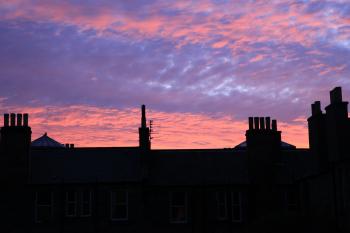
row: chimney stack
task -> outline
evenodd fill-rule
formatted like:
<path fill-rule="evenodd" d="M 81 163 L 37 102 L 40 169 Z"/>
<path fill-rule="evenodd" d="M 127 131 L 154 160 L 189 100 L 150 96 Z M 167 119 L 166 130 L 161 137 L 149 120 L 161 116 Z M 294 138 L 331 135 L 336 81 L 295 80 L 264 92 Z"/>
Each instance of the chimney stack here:
<path fill-rule="evenodd" d="M 16 124 L 16 114 L 15 113 L 11 113 L 10 116 L 10 126 L 15 126 Z"/>
<path fill-rule="evenodd" d="M 22 126 L 22 114 L 18 113 L 17 116 L 17 126 Z"/>
<path fill-rule="evenodd" d="M 253 117 L 249 117 L 249 130 L 253 130 L 254 128 L 254 124 Z"/>
<path fill-rule="evenodd" d="M 5 113 L 7 114 L 4 114 L 4 126 L 7 127 L 9 126 L 9 114 Z"/>
<path fill-rule="evenodd" d="M 23 114 L 23 126 L 28 126 L 28 119 L 29 117 L 28 113 L 24 113 L 26 114 Z"/>
<path fill-rule="evenodd" d="M 277 131 L 277 122 L 274 118 L 274 120 L 272 120 L 272 129 L 273 131 Z"/>

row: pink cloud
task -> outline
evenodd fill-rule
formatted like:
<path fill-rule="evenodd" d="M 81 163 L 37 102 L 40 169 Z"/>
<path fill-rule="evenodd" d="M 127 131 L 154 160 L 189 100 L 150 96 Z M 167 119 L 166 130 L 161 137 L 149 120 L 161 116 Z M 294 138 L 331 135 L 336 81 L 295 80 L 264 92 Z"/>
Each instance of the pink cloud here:
<path fill-rule="evenodd" d="M 28 112 L 30 115 L 30 124 L 33 133 L 32 139 L 39 138 L 45 131 L 51 137 L 62 143 L 73 143 L 77 146 L 138 146 L 138 128 L 140 124 L 140 113 L 139 109 L 123 109 L 107 108 L 79 105 L 65 107 L 11 107 L 1 106 L 8 112 Z M 168 113 L 160 111 L 149 110 L 147 115 L 148 119 L 152 119 L 154 123 L 154 132 L 152 143 L 153 148 L 231 148 L 245 140 L 245 131 L 247 128 L 247 122 L 233 119 L 227 116 L 212 117 L 201 114 L 185 113 Z M 283 123 L 279 124 L 282 131 L 283 139 L 300 147 L 307 147 L 307 129 L 304 121 L 297 119 L 293 124 Z"/>
<path fill-rule="evenodd" d="M 22 19 L 38 21 L 50 21 L 64 25 L 73 25 L 78 27 L 82 30 L 93 29 L 101 35 L 110 35 L 110 30 L 133 37 L 136 40 L 143 38 L 162 38 L 173 41 L 182 45 L 190 43 L 211 43 L 213 48 L 220 48 L 227 44 L 232 49 L 247 49 L 251 43 L 276 40 L 282 43 L 299 43 L 305 46 L 311 46 L 314 41 L 325 34 L 330 30 L 346 25 L 348 19 L 344 19 L 334 14 L 328 17 L 321 13 L 305 13 L 306 5 L 296 4 L 292 1 L 288 1 L 288 10 L 283 12 L 279 10 L 280 4 L 276 3 L 256 2 L 246 2 L 238 6 L 232 2 L 217 4 L 210 1 L 181 3 L 171 3 L 163 2 L 151 3 L 144 9 L 135 7 L 135 12 L 125 11 L 118 5 L 77 5 L 67 2 L 49 2 L 32 4 L 26 1 L 14 1 L 0 4 L 0 8 L 6 9 L 6 13 L 1 17 L 3 20 Z M 162 13 L 163 9 L 170 10 L 175 10 L 180 13 L 169 15 Z M 218 42 L 214 42 L 218 36 L 223 39 Z M 143 10 L 151 14 L 142 15 Z M 222 19 L 226 19 L 227 23 L 222 23 Z"/>
<path fill-rule="evenodd" d="M 250 59 L 250 62 L 257 62 L 263 60 L 264 56 L 260 54 Z"/>

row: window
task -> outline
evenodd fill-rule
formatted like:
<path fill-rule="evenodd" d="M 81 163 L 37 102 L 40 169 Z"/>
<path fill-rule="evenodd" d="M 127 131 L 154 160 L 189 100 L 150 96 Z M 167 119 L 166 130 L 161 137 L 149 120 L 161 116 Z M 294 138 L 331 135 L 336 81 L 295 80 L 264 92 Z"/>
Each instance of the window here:
<path fill-rule="evenodd" d="M 297 194 L 295 190 L 289 190 L 287 191 L 286 192 L 286 200 L 287 210 L 290 211 L 296 211 L 297 209 Z"/>
<path fill-rule="evenodd" d="M 128 220 L 128 192 L 124 190 L 119 190 L 117 191 L 112 191 L 111 194 L 111 200 L 110 204 L 111 208 L 111 220 L 122 221 Z"/>
<path fill-rule="evenodd" d="M 80 203 L 81 205 L 80 214 L 82 217 L 86 217 L 91 216 L 91 202 L 92 196 L 90 191 L 89 190 L 85 190 L 80 193 Z"/>
<path fill-rule="evenodd" d="M 227 196 L 226 192 L 220 191 L 218 192 L 216 192 L 217 211 L 217 219 L 220 220 L 226 220 L 227 218 Z"/>
<path fill-rule="evenodd" d="M 231 193 L 232 205 L 232 221 L 235 222 L 241 222 L 242 220 L 242 203 L 241 192 L 233 192 Z"/>
<path fill-rule="evenodd" d="M 340 206 L 340 211 L 344 211 L 346 207 L 346 200 L 345 185 L 345 181 L 344 183 L 345 177 L 345 171 L 341 168 L 336 169 L 338 170 L 339 184 L 339 201 L 341 205 Z"/>
<path fill-rule="evenodd" d="M 66 194 L 66 216 L 69 217 L 75 217 L 77 214 L 77 192 L 73 191 L 67 191 Z"/>
<path fill-rule="evenodd" d="M 40 191 L 35 193 L 35 221 L 38 223 L 43 223 L 50 222 L 51 218 L 52 218 L 53 208 L 52 209 L 53 197 L 52 192 L 48 191 Z"/>
<path fill-rule="evenodd" d="M 170 222 L 175 223 L 186 223 L 187 221 L 187 196 L 186 192 L 171 192 L 170 195 Z"/>

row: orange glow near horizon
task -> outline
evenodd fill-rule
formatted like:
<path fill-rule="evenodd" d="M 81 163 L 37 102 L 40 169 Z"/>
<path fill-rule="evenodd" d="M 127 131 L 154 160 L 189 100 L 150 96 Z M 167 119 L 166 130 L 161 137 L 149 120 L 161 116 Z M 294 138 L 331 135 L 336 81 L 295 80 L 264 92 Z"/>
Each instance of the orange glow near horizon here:
<path fill-rule="evenodd" d="M 138 128 L 140 124 L 140 110 L 136 108 L 132 109 L 124 109 L 106 108 L 77 105 L 66 107 L 20 107 L 8 109 L 8 112 L 28 112 L 30 116 L 30 125 L 32 128 L 32 140 L 36 139 L 47 131 L 48 135 L 61 143 L 73 143 L 78 147 L 83 147 L 138 146 Z M 202 114 L 184 113 L 170 113 L 148 110 L 147 115 L 148 120 L 152 119 L 154 123 L 152 145 L 152 149 L 159 149 L 172 148 L 176 149 L 185 148 L 231 148 L 245 140 L 245 131 L 247 128 L 247 121 L 237 120 L 227 116 L 223 116 L 213 117 Z M 278 126 L 282 133 L 282 140 L 302 148 L 308 147 L 306 120 L 300 118 L 293 121 L 293 124 L 278 122 Z"/>

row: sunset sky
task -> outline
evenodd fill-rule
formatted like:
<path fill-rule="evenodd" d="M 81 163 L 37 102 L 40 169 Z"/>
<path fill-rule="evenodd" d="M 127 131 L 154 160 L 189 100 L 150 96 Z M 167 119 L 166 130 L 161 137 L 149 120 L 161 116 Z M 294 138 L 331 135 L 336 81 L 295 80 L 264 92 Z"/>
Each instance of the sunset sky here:
<path fill-rule="evenodd" d="M 73 143 L 77 146 L 133 146 L 138 144 L 138 128 L 140 121 L 140 104 L 147 104 L 147 118 L 154 120 L 153 148 L 213 148 L 232 147 L 243 141 L 249 116 L 270 116 L 277 119 L 283 140 L 300 147 L 308 147 L 307 124 L 306 120 L 310 113 L 310 104 L 316 100 L 321 100 L 323 109 L 329 102 L 328 92 L 336 86 L 342 86 L 344 99 L 350 100 L 350 0 L 307 0 L 289 1 L 237 0 L 233 1 L 221 0 L 182 1 L 160 0 L 94 1 L 90 0 L 72 1 L 57 0 L 47 1 L 0 0 L 0 112 L 29 112 L 34 139 L 45 133 L 62 143 Z"/>

